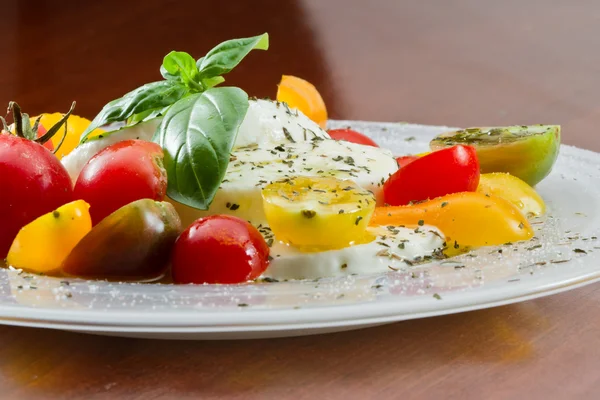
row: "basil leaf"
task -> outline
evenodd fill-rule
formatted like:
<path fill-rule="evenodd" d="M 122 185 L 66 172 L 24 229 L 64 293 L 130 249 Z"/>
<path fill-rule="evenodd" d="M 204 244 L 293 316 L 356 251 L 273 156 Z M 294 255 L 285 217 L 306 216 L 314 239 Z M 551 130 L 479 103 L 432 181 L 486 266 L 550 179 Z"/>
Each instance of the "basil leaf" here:
<path fill-rule="evenodd" d="M 164 65 L 161 65 L 160 70 L 160 72 L 164 79 L 169 80 L 171 80 L 180 81 L 180 77 L 175 75 L 170 74 L 165 68 Z"/>
<path fill-rule="evenodd" d="M 172 81 L 160 81 L 144 85 L 105 105 L 98 115 L 94 119 L 82 134 L 80 141 L 82 143 L 86 141 L 88 135 L 95 129 L 108 123 L 124 121 L 134 115 L 153 109 L 169 106 L 188 94 L 189 89 L 180 83 Z"/>
<path fill-rule="evenodd" d="M 213 87 L 214 87 L 225 81 L 225 80 L 226 79 L 221 76 L 217 76 L 215 77 L 202 79 L 202 83 L 207 89 Z"/>
<path fill-rule="evenodd" d="M 234 67 L 238 65 L 247 54 L 254 49 L 263 50 L 267 50 L 269 45 L 269 38 L 267 32 L 262 35 L 247 38 L 228 40 L 218 45 L 208 52 L 204 58 L 198 60 L 197 64 L 202 78 L 210 78 L 225 74 L 231 71 Z"/>
<path fill-rule="evenodd" d="M 198 68 L 194 59 L 189 54 L 185 52 L 172 51 L 164 57 L 162 66 L 161 67 L 161 73 L 167 80 L 171 80 L 175 77 L 180 77 L 182 82 L 191 88 L 199 91 L 203 90 L 202 86 L 198 84 L 198 80 L 197 78 L 199 74 Z M 163 74 L 163 71 L 166 71 L 167 75 Z"/>
<path fill-rule="evenodd" d="M 224 177 L 229 161 L 232 148 L 240 126 L 248 109 L 248 96 L 243 90 L 233 87 L 211 88 L 203 93 L 191 95 L 177 102 L 168 110 L 156 132 L 155 139 L 165 152 L 164 163 L 168 178 L 167 194 L 170 198 L 192 207 L 204 210 L 208 209 Z"/>
<path fill-rule="evenodd" d="M 162 107 L 145 111 L 141 113 L 136 114 L 127 119 L 127 124 L 128 126 L 137 124 L 138 123 L 150 120 L 164 115 L 170 106 Z"/>

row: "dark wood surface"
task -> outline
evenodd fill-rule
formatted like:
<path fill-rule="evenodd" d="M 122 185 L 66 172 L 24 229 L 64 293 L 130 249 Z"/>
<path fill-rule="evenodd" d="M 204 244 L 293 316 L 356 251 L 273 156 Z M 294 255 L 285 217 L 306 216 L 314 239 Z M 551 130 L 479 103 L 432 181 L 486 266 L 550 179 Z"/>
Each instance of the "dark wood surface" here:
<path fill-rule="evenodd" d="M 158 68 L 164 55 L 173 48 L 199 55 L 223 39 L 270 32 L 271 50 L 251 55 L 227 80 L 258 96 L 273 96 L 281 73 L 299 75 L 317 84 L 334 118 L 416 122 L 459 126 L 540 123 L 562 123 L 565 143 L 600 151 L 600 5 L 596 0 L 569 0 L 343 1 L 299 1 L 267 0 L 215 2 L 189 1 L 65 1 L 4 0 L 0 66 L 0 105 L 16 99 L 28 112 L 66 111 L 72 100 L 78 100 L 77 113 L 92 118 L 103 104 L 142 83 L 159 79 Z M 301 338 L 230 342 L 171 342 L 99 337 L 62 332 L 10 327 L 0 327 L 0 397 L 4 399 L 189 398 L 404 398 L 508 399 L 522 396 L 538 399 L 600 397 L 600 286 L 594 285 L 556 296 L 488 310 L 408 322 L 352 332 Z"/>

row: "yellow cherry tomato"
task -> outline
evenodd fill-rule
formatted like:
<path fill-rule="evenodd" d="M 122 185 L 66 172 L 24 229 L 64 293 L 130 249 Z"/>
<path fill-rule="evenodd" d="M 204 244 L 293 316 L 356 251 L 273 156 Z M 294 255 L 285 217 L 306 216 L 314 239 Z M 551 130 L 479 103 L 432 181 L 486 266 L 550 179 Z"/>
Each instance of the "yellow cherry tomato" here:
<path fill-rule="evenodd" d="M 534 189 L 521 179 L 507 173 L 489 173 L 487 174 L 481 174 L 479 184 L 477 191 L 484 194 L 493 195 L 507 200 L 519 208 L 527 217 L 544 215 L 546 208 L 544 201 Z"/>
<path fill-rule="evenodd" d="M 373 238 L 366 232 L 367 224 L 375 208 L 375 198 L 373 194 L 350 181 L 327 177 L 294 177 L 267 185 L 262 192 L 264 210 L 270 227 L 277 239 L 298 247 L 305 251 L 319 251 L 342 248 L 353 244 L 369 241 Z"/>
<path fill-rule="evenodd" d="M 472 247 L 495 245 L 532 239 L 534 233 L 532 227 L 516 206 L 504 199 L 475 192 L 464 192 L 449 195 L 414 205 L 376 208 L 370 223 L 372 225 L 431 225 L 436 227 L 444 233 L 449 248 L 459 249 L 466 249 Z"/>
<path fill-rule="evenodd" d="M 80 137 L 83 132 L 89 125 L 91 121 L 85 118 L 75 115 L 70 115 L 67 121 L 67 133 L 61 146 L 56 154 L 59 159 L 61 159 L 75 149 L 79 143 Z M 41 114 L 40 124 L 45 128 L 48 129 L 57 123 L 63 116 L 61 113 Z M 55 134 L 51 140 L 56 149 L 64 136 L 64 126 Z M 104 131 L 100 129 L 95 129 L 89 136 L 92 137 L 100 135 L 104 133 Z M 31 117 L 30 116 L 32 127 L 39 116 Z"/>
<path fill-rule="evenodd" d="M 78 200 L 66 204 L 51 212 L 41 216 L 24 227 L 20 230 L 12 244 L 7 257 L 7 263 L 14 267 L 38 273 L 51 273 L 57 271 L 63 262 L 75 246 L 91 229 L 92 225 L 89 210 L 89 204 L 82 200 Z"/>
<path fill-rule="evenodd" d="M 328 116 L 325 104 L 321 96 L 314 85 L 303 79 L 293 76 L 287 75 L 283 75 L 277 91 L 277 101 L 287 103 L 292 108 L 296 108 L 312 120 L 320 125 L 325 130 Z"/>

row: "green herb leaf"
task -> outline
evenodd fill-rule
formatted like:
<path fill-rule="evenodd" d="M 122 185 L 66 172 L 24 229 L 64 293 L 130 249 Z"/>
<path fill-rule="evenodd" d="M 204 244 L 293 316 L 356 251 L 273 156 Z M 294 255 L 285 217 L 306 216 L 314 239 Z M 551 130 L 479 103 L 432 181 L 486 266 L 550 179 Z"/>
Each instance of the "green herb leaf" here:
<path fill-rule="evenodd" d="M 247 54 L 254 49 L 261 50 L 267 50 L 269 45 L 269 38 L 267 33 L 258 36 L 247 38 L 235 39 L 226 41 L 218 45 L 211 50 L 202 58 L 197 61 L 197 66 L 203 79 L 219 76 L 230 72 L 234 67 L 238 65 Z"/>
<path fill-rule="evenodd" d="M 207 89 L 216 86 L 225 81 L 225 80 L 226 79 L 221 76 L 217 76 L 215 77 L 202 79 L 202 83 Z"/>
<path fill-rule="evenodd" d="M 166 80 L 173 80 L 174 77 L 179 77 L 185 85 L 196 91 L 202 91 L 204 88 L 198 82 L 199 71 L 195 61 L 192 56 L 185 52 L 172 51 L 164 57 L 162 66 L 161 67 L 161 73 Z"/>
<path fill-rule="evenodd" d="M 82 134 L 80 141 L 85 142 L 89 134 L 95 129 L 106 124 L 113 122 L 124 121 L 136 114 L 158 108 L 169 106 L 178 101 L 188 93 L 189 89 L 182 84 L 174 81 L 160 81 L 144 85 L 105 105 L 98 115 L 94 119 L 88 127 Z"/>
<path fill-rule="evenodd" d="M 206 210 L 210 205 L 224 177 L 230 158 L 230 153 L 239 129 L 248 108 L 248 96 L 242 89 L 231 87 L 211 88 L 201 94 L 194 94 L 175 103 L 167 112 L 157 131 L 156 140 L 165 152 L 165 166 L 168 177 L 167 195 L 177 201 L 192 207 Z"/>
<path fill-rule="evenodd" d="M 133 125 L 159 117 L 165 115 L 169 107 L 169 106 L 165 107 L 162 107 L 148 110 L 141 113 L 136 114 L 127 119 L 127 125 Z"/>

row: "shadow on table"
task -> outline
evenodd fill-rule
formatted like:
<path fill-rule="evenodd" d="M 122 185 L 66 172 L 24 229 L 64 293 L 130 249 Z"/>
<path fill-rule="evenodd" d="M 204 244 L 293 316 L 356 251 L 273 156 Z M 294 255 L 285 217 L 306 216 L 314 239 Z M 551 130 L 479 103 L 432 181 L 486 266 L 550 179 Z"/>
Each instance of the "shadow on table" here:
<path fill-rule="evenodd" d="M 4 387 L 13 387 L 18 399 L 25 394 L 43 393 L 45 398 L 106 394 L 118 398 L 128 396 L 170 396 L 231 395 L 250 396 L 267 392 L 277 396 L 290 395 L 301 388 L 322 387 L 335 383 L 335 388 L 350 387 L 358 382 L 373 388 L 403 379 L 406 384 L 417 384 L 423 376 L 442 369 L 450 373 L 455 366 L 523 362 L 533 355 L 532 336 L 547 324 L 532 302 L 486 310 L 434 318 L 403 322 L 371 329 L 318 336 L 245 341 L 207 342 L 159 341 L 105 337 L 25 328 L 4 328 L 0 370 L 5 380 Z"/>

